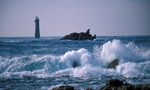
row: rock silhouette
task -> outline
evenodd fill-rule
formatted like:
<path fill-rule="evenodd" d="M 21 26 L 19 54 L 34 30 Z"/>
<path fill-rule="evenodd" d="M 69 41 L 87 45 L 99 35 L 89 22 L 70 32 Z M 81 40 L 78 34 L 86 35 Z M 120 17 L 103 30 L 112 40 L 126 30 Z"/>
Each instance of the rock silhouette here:
<path fill-rule="evenodd" d="M 116 67 L 118 64 L 119 60 L 118 59 L 114 59 L 107 67 L 107 68 L 111 68 L 116 69 Z"/>
<path fill-rule="evenodd" d="M 85 33 L 83 32 L 77 33 L 75 32 L 68 35 L 66 35 L 60 40 L 92 40 L 96 39 L 96 33 L 93 37 L 90 33 L 90 29 L 88 29 Z"/>

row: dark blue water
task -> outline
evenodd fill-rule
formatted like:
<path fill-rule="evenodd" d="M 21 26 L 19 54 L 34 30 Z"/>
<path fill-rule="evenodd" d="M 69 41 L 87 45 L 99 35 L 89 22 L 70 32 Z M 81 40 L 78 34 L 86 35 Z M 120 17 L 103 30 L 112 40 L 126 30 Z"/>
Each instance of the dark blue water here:
<path fill-rule="evenodd" d="M 85 89 L 87 88 L 98 89 L 105 85 L 106 81 L 115 78 L 131 84 L 137 85 L 142 84 L 150 84 L 150 36 L 105 36 L 101 37 L 97 37 L 97 39 L 93 41 L 86 40 L 80 41 L 75 41 L 67 40 L 61 41 L 60 38 L 62 37 L 44 37 L 37 39 L 30 37 L 16 37 L 10 38 L 6 37 L 4 38 L 0 37 L 0 88 L 3 89 L 27 89 L 46 90 L 50 90 L 54 87 L 64 85 L 68 85 L 73 86 L 77 89 Z M 120 60 L 118 65 L 116 69 L 106 69 L 107 65 L 116 58 Z M 73 62 L 76 61 L 80 66 L 76 68 L 73 68 Z"/>

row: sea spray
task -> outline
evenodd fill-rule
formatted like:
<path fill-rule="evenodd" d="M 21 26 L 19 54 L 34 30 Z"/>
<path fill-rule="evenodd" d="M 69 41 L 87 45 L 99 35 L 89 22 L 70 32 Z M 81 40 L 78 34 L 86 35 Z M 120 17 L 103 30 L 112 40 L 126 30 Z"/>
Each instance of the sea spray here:
<path fill-rule="evenodd" d="M 92 53 L 87 50 L 83 48 L 82 48 L 76 51 L 72 50 L 74 51 L 69 51 L 64 54 L 65 55 L 61 57 L 61 61 L 64 62 L 66 62 L 68 66 L 68 67 L 72 67 L 73 62 L 76 61 L 80 64 L 79 65 L 83 66 L 88 65 L 92 65 L 93 63 L 97 63 L 93 60 Z"/>
<path fill-rule="evenodd" d="M 129 76 L 133 77 L 134 74 L 137 76 L 135 73 L 138 73 L 137 69 L 141 70 L 140 65 L 142 64 L 135 63 L 135 64 L 132 62 L 143 59 L 141 57 L 142 54 L 138 54 L 140 53 L 144 53 L 139 51 L 138 47 L 137 46 L 135 50 L 133 47 L 133 45 L 129 44 L 124 44 L 122 43 L 118 40 L 112 40 L 114 41 L 109 41 L 104 44 L 101 46 L 95 46 L 93 50 L 93 53 L 89 52 L 87 49 L 83 48 L 80 49 L 75 51 L 76 50 L 69 51 L 64 54 L 65 55 L 57 56 L 52 55 L 36 56 L 38 55 L 28 56 L 19 57 L 9 58 L 2 58 L 1 56 L 1 67 L 0 65 L 1 70 L 1 74 L 4 75 L 4 73 L 9 73 L 9 75 L 19 75 L 20 72 L 20 76 L 26 75 L 39 76 L 39 74 L 40 72 L 40 75 L 43 74 L 46 76 L 53 74 L 53 75 L 57 73 L 58 75 L 58 72 L 61 73 L 67 72 L 67 75 L 76 76 L 74 77 L 87 76 L 96 76 L 101 77 L 101 75 L 106 75 L 107 77 L 108 73 L 111 75 L 113 75 L 111 73 L 120 75 L 121 74 L 125 76 L 125 77 L 129 77 Z M 113 59 L 117 58 L 121 61 L 120 62 L 116 70 L 117 70 L 117 72 L 113 70 L 107 69 L 106 67 Z M 73 65 L 74 61 L 76 61 L 78 65 L 78 67 L 74 69 L 73 70 Z M 140 73 L 144 73 L 147 75 L 149 75 L 149 73 L 145 72 L 138 72 Z M 130 67 L 130 70 L 128 70 L 128 67 Z M 142 68 L 146 68 L 148 67 L 144 67 Z M 129 75 L 132 73 L 133 75 Z M 138 65 L 139 67 L 139 68 L 137 67 Z M 24 73 L 25 71 L 26 73 L 26 74 Z"/>
<path fill-rule="evenodd" d="M 150 70 L 147 68 L 150 68 L 150 62 L 144 63 L 146 64 L 132 62 L 129 62 L 125 63 L 118 65 L 116 70 L 118 70 L 116 71 L 124 76 L 124 77 L 129 78 L 149 78 L 150 76 Z"/>
<path fill-rule="evenodd" d="M 117 59 L 124 59 L 131 60 L 135 60 L 139 59 L 139 57 L 136 52 L 135 52 L 129 47 L 128 47 L 120 42 L 119 40 L 114 40 L 112 41 L 113 42 L 109 41 L 102 46 L 102 50 L 100 54 L 101 54 L 101 57 L 103 61 L 104 59 L 103 63 L 111 62 L 112 60 Z"/>
<path fill-rule="evenodd" d="M 132 84 L 143 84 L 150 83 L 150 69 L 149 71 L 150 65 L 150 42 L 144 41 L 139 37 L 131 38 L 133 37 L 116 37 L 118 38 L 112 37 L 104 38 L 106 37 L 101 37 L 94 41 L 61 41 L 57 38 L 41 38 L 36 41 L 35 39 L 27 38 L 22 39 L 20 38 L 11 39 L 11 41 L 15 41 L 19 40 L 19 42 L 6 42 L 5 38 L 1 39 L 0 50 L 3 51 L 0 55 L 0 88 L 5 89 L 21 89 L 25 87 L 29 87 L 26 89 L 44 89 L 44 87 L 48 89 L 55 86 L 60 85 L 69 85 L 73 86 L 78 89 L 84 89 L 88 87 L 96 90 L 103 86 L 107 80 L 116 78 Z M 120 60 L 118 66 L 114 69 L 110 69 L 106 68 L 108 64 L 116 58 Z M 77 67 L 73 67 L 74 61 L 77 61 L 78 65 Z M 140 42 L 139 39 L 137 39 L 140 38 Z"/>

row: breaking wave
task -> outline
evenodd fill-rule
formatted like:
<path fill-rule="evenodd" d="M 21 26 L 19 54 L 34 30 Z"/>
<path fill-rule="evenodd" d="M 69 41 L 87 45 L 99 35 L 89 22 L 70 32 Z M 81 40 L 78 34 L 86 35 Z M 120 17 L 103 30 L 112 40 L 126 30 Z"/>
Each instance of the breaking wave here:
<path fill-rule="evenodd" d="M 150 78 L 150 50 L 144 51 L 140 46 L 140 48 L 133 43 L 131 42 L 127 44 L 125 44 L 118 40 L 112 40 L 114 41 L 109 41 L 100 46 L 96 45 L 93 48 L 93 52 L 91 52 L 84 48 L 82 48 L 78 50 L 74 50 L 66 52 L 65 54 L 60 56 L 50 55 L 39 55 L 25 56 L 9 58 L 0 57 L 0 78 L 19 78 L 27 76 L 46 77 L 51 77 L 62 76 L 67 75 L 65 76 L 82 77 L 91 77 L 112 76 L 121 76 L 134 78 L 137 77 L 141 77 L 141 78 L 145 77 Z M 115 59 L 119 59 L 119 65 L 115 68 L 117 69 L 107 69 L 107 65 Z M 74 67 L 74 63 L 76 63 L 76 67 Z"/>

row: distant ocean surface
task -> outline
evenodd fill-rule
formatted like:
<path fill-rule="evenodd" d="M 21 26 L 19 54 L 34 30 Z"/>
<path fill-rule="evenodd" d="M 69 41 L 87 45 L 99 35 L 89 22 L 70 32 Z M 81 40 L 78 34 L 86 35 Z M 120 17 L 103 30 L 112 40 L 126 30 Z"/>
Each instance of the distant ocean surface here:
<path fill-rule="evenodd" d="M 0 89 L 23 90 L 21 89 L 34 90 L 50 90 L 55 87 L 65 85 L 73 86 L 76 89 L 83 89 L 91 88 L 95 90 L 99 89 L 105 85 L 106 81 L 113 79 L 118 79 L 123 81 L 134 85 L 145 84 L 150 84 L 150 36 L 98 36 L 97 39 L 92 41 L 88 40 L 79 41 L 65 40 L 59 40 L 63 37 L 44 37 L 37 39 L 30 37 L 14 37 L 10 38 L 4 37 L 0 37 Z M 114 69 L 107 69 L 108 64 L 115 59 L 119 59 L 119 65 Z M 80 66 L 76 68 L 73 68 L 73 62 L 76 61 Z"/>

